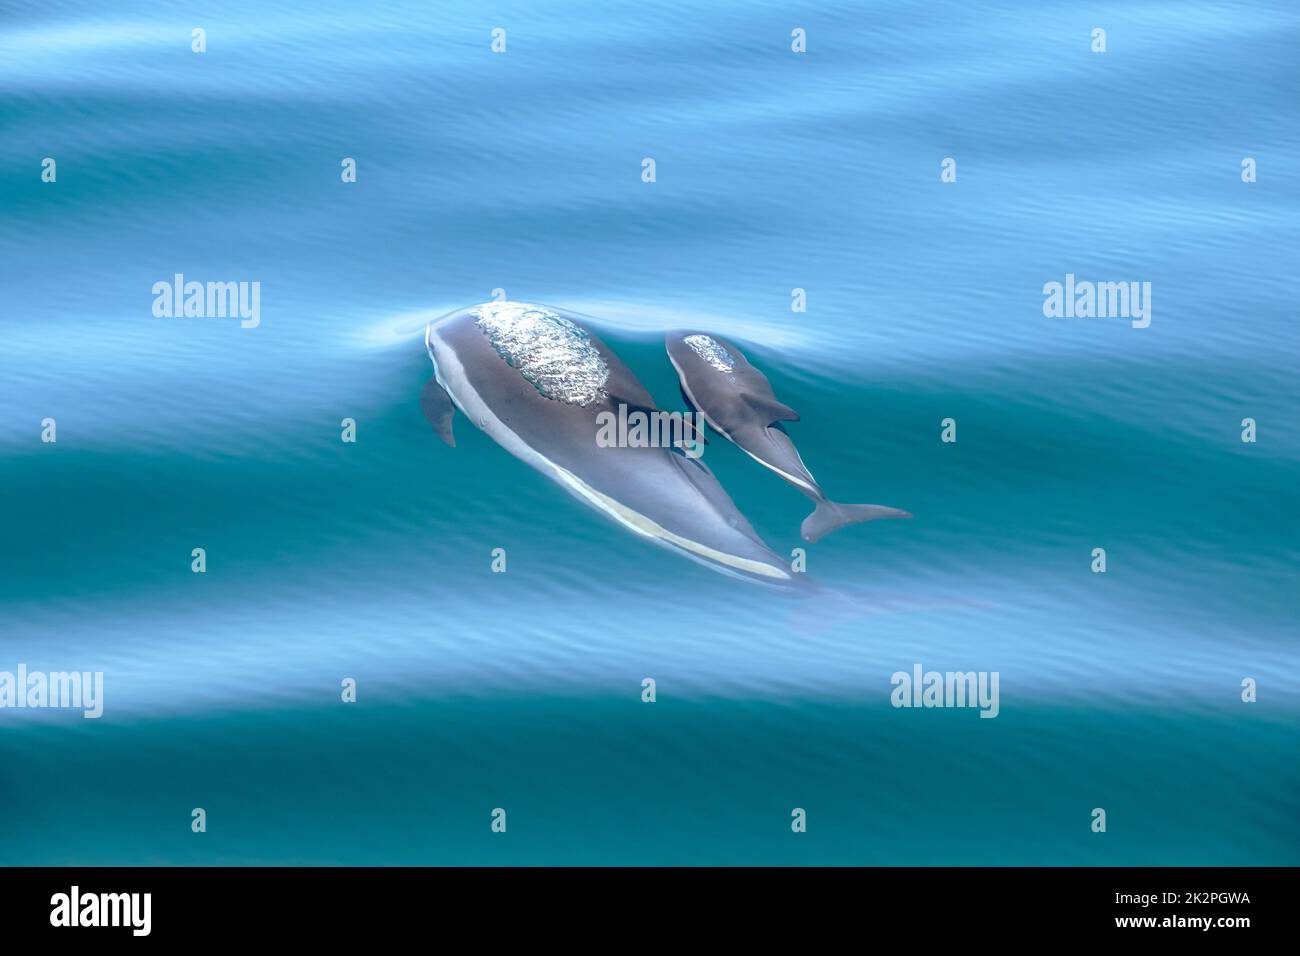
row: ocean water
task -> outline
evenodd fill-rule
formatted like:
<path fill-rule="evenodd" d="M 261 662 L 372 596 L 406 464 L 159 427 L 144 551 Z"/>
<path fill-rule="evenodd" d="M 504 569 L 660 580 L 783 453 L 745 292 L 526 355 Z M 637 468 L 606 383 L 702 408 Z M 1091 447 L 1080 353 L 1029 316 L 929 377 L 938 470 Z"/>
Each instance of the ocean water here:
<path fill-rule="evenodd" d="M 1300 354 L 1294 291 L 1300 241 L 1298 12 L 1292 3 L 605 3 L 7 3 L 0 24 L 0 670 L 103 671 L 105 713 L 0 708 L 0 864 L 1300 864 Z M 420 413 L 426 320 L 500 290 L 596 316 L 600 333 L 667 408 L 678 398 L 661 331 L 689 324 L 735 340 L 803 419 L 788 430 L 831 497 L 901 506 L 916 518 L 851 527 L 806 548 L 821 595 L 798 601 L 713 573 L 624 533 L 459 420 L 455 450 L 439 442 Z M 704 460 L 778 553 L 796 548 L 807 500 L 715 435 Z M 259 281 L 261 321 L 154 317 L 152 285 L 179 273 L 199 281 Z M 1043 316 L 1043 285 L 1066 278 L 1151 282 L 1151 322 Z M 1000 710 L 893 708 L 891 674 L 923 668 L 1000 674 Z M 508 572 L 491 573 L 492 549 L 507 549 Z M 1090 52 L 1092 28 L 1107 30 L 1106 53 Z M 492 809 L 508 811 L 507 833 L 491 832 Z M 807 30 L 807 53 L 790 51 L 793 28 Z M 356 420 L 356 443 L 340 441 L 341 419 Z"/>

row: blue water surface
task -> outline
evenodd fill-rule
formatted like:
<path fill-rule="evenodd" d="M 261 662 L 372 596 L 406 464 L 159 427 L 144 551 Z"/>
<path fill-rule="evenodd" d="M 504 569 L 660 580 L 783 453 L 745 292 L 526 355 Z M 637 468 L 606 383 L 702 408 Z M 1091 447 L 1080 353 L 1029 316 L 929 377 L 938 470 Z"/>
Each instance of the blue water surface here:
<path fill-rule="evenodd" d="M 1300 237 L 1298 11 L 1293 3 L 712 3 L 8 2 L 0 23 L 0 669 L 104 671 L 105 714 L 0 708 L 0 864 L 1300 864 L 1300 430 L 1295 285 Z M 622 531 L 459 420 L 456 449 L 439 442 L 420 413 L 424 322 L 494 291 L 597 316 L 603 336 L 666 407 L 679 402 L 661 331 L 688 325 L 730 337 L 802 416 L 788 430 L 831 497 L 907 508 L 916 518 L 855 526 L 809 546 L 797 538 L 807 499 L 715 435 L 704 460 L 778 554 L 803 546 L 822 595 L 798 601 L 711 572 Z M 890 675 L 914 666 L 1000 674 L 1000 711 L 893 708 Z M 261 283 L 260 321 L 154 316 L 152 287 L 175 276 Z M 1151 282 L 1152 322 L 1043 316 L 1044 283 L 1078 279 Z M 492 549 L 507 550 L 508 572 L 491 573 Z M 507 833 L 491 832 L 492 809 L 508 811 Z"/>

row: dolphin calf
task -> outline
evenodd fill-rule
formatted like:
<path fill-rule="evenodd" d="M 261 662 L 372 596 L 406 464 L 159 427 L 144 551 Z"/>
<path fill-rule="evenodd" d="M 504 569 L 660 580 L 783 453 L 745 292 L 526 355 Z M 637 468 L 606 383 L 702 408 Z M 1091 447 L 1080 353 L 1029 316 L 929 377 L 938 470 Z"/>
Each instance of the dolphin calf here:
<path fill-rule="evenodd" d="M 717 336 L 695 332 L 671 332 L 666 339 L 667 353 L 679 376 L 683 395 L 714 430 L 796 487 L 816 503 L 814 510 L 801 524 L 801 535 L 811 543 L 845 525 L 881 518 L 911 518 L 910 512 L 874 504 L 839 504 L 828 499 L 804 463 L 781 423 L 800 420 L 797 413 L 777 400 L 765 375 L 750 364 L 739 349 Z"/>
<path fill-rule="evenodd" d="M 557 309 L 511 301 L 496 301 L 460 310 L 427 325 L 424 342 L 436 372 L 421 394 L 422 409 L 438 435 L 454 446 L 452 424 L 456 408 L 506 450 L 563 487 L 566 491 L 632 532 L 725 574 L 777 586 L 802 584 L 788 564 L 761 540 L 705 464 L 675 447 L 603 447 L 597 440 L 600 412 L 618 414 L 620 405 L 643 410 L 655 408 L 651 395 L 617 356 L 573 315 Z"/>

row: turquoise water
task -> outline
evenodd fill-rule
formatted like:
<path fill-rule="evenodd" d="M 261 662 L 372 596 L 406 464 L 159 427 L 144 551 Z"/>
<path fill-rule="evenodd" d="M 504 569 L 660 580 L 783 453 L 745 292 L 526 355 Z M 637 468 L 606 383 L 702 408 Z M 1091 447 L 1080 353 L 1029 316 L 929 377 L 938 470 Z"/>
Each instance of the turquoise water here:
<path fill-rule="evenodd" d="M 0 863 L 1300 864 L 1300 445 L 1294 286 L 1300 226 L 1297 13 L 1290 3 L 732 5 L 542 4 L 83 5 L 9 4 L 0 24 L 0 263 L 6 300 L 0 332 L 0 669 L 104 671 L 105 713 L 0 709 Z M 437 441 L 417 402 L 430 368 L 419 334 L 426 319 L 490 297 L 494 290 L 598 316 L 601 334 L 667 407 L 678 402 L 660 331 L 689 324 L 739 342 L 803 420 L 788 429 L 830 496 L 907 508 L 915 519 L 851 527 L 807 548 L 821 596 L 798 601 L 720 576 L 622 532 L 460 421 L 455 450 Z M 802 496 L 715 436 L 704 459 L 772 548 L 789 554 L 808 505 Z M 1065 278 L 1152 282 L 1152 323 L 1043 317 L 1043 287 Z M 924 668 L 1000 673 L 1000 713 L 891 707 L 891 674 Z M 153 283 L 187 278 L 261 282 L 261 322 L 153 316 Z M 792 28 L 807 29 L 808 53 L 789 51 Z M 193 807 L 208 811 L 207 833 L 190 832 Z M 1242 158 L 1258 160 L 1258 182 L 1241 182 Z M 342 678 L 357 680 L 357 703 L 340 702 Z M 190 573 L 194 547 L 207 549 L 207 573 Z M 492 28 L 507 29 L 507 52 L 490 52 Z M 791 313 L 791 289 L 807 290 L 807 313 Z M 207 29 L 207 53 L 191 52 L 192 28 Z M 793 807 L 807 810 L 808 832 L 791 833 Z M 1107 53 L 1088 50 L 1096 26 L 1107 29 Z M 1258 421 L 1258 442 L 1239 440 L 1244 417 Z M 1107 573 L 1090 572 L 1094 547 L 1107 549 Z M 357 182 L 340 182 L 342 158 L 357 160 Z M 957 159 L 957 182 L 939 181 L 944 157 Z M 496 547 L 507 549 L 508 573 L 490 573 Z M 42 158 L 57 159 L 57 182 L 41 182 Z M 1094 807 L 1107 810 L 1107 833 L 1090 832 Z M 506 834 L 489 829 L 495 807 L 508 810 Z M 1240 701 L 1244 677 L 1258 682 L 1258 702 Z M 44 418 L 57 420 L 57 443 L 40 442 Z M 339 440 L 344 417 L 357 420 L 357 442 Z"/>

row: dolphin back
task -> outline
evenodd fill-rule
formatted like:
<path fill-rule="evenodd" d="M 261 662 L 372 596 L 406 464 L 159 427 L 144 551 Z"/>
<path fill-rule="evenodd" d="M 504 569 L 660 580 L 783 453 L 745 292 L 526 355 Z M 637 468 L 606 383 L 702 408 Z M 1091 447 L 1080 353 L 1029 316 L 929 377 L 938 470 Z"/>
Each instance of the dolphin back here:
<path fill-rule="evenodd" d="M 709 333 L 678 331 L 667 334 L 665 345 L 671 361 L 678 372 L 684 391 L 688 397 L 720 431 L 728 435 L 751 422 L 759 421 L 763 425 L 784 421 L 798 421 L 800 417 L 796 411 L 778 400 L 766 376 L 749 362 L 743 353 L 730 342 Z"/>
<path fill-rule="evenodd" d="M 441 320 L 426 330 L 426 342 L 442 388 L 430 387 L 425 403 L 427 417 L 446 441 L 452 403 L 500 446 L 624 528 L 723 573 L 768 584 L 789 585 L 795 576 L 786 562 L 763 542 L 706 465 L 673 447 L 607 441 L 606 424 L 631 409 L 656 409 L 652 395 L 614 352 L 574 314 L 551 307 L 501 301 L 471 307 Z M 444 388 L 451 402 L 439 402 Z"/>

